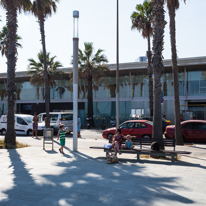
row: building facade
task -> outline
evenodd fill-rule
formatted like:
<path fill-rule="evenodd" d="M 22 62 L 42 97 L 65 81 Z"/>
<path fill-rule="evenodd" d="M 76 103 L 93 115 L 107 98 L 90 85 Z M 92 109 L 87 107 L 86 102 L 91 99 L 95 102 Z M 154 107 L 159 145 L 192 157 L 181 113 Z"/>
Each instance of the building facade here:
<path fill-rule="evenodd" d="M 179 78 L 180 109 L 184 119 L 206 119 L 206 57 L 198 57 L 194 58 L 178 59 Z M 147 68 L 147 62 L 135 62 L 131 63 L 124 63 L 120 64 L 120 82 L 119 86 L 120 96 L 120 123 L 131 118 L 131 116 L 140 115 L 149 116 L 149 94 Z M 93 82 L 93 95 L 94 119 L 97 125 L 101 125 L 101 119 L 105 118 L 109 126 L 111 116 L 116 116 L 116 101 L 115 97 L 116 91 L 116 64 L 109 64 L 110 71 L 99 77 L 99 79 Z M 30 76 L 28 76 L 26 72 L 16 72 L 17 97 L 16 106 L 16 113 L 25 113 L 29 114 L 45 112 L 44 98 L 45 92 L 44 86 L 38 87 L 30 84 Z M 70 68 L 61 69 L 65 72 L 63 80 L 56 80 L 56 86 L 50 89 L 51 105 L 51 111 L 64 111 L 73 110 L 73 103 L 72 85 L 69 79 Z M 164 71 L 162 71 L 162 77 L 161 81 L 164 101 L 162 104 L 162 115 L 166 114 L 167 118 L 174 123 L 174 90 L 171 60 L 164 60 Z M 81 117 L 83 125 L 85 123 L 87 115 L 87 81 L 79 78 L 79 116 Z M 0 73 L 0 114 L 6 113 L 7 109 L 6 82 L 7 80 L 7 73 Z"/>

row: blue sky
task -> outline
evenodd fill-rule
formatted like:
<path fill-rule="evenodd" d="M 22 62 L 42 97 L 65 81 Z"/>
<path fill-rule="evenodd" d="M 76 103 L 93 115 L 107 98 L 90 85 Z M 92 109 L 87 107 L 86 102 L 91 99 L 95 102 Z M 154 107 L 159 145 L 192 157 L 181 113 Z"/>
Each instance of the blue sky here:
<path fill-rule="evenodd" d="M 104 49 L 110 63 L 116 63 L 116 0 L 74 0 L 60 0 L 58 7 L 57 13 L 50 17 L 48 17 L 45 23 L 46 41 L 46 45 L 47 51 L 51 53 L 52 56 L 56 55 L 58 60 L 62 63 L 64 67 L 69 67 L 73 65 L 70 65 L 73 48 L 72 49 L 73 28 L 73 18 L 72 16 L 73 10 L 79 10 L 80 14 L 79 23 L 79 45 L 80 49 L 83 49 L 83 42 L 93 42 L 95 50 L 99 48 Z M 205 34 L 206 32 L 206 11 L 205 13 L 206 4 L 206 0 L 187 0 L 186 6 L 181 0 L 180 8 L 177 12 L 176 20 L 177 40 L 177 49 L 179 58 L 183 58 L 201 56 L 206 56 L 205 50 L 206 42 Z M 131 22 L 130 15 L 135 9 L 135 5 L 143 2 L 143 0 L 119 0 L 120 24 L 120 63 L 133 62 L 140 56 L 144 56 L 146 54 L 147 46 L 147 41 L 143 39 L 138 31 L 131 31 Z M 39 26 L 35 17 L 30 14 L 20 14 L 18 18 L 19 26 L 18 33 L 22 38 L 21 43 L 23 48 L 18 50 L 18 54 L 17 71 L 23 71 L 27 70 L 28 63 L 28 59 L 32 58 L 36 59 L 37 54 L 41 49 Z M 169 23 L 168 23 L 165 30 L 165 49 L 163 54 L 165 59 L 170 59 L 171 55 L 169 29 Z M 7 68 L 6 63 L 6 58 L 0 56 L 0 72 L 6 72 Z M 2 28 L 6 23 L 5 16 L 5 12 L 1 7 L 0 12 L 1 17 L 0 28 Z M 169 22 L 168 14 L 166 11 L 166 21 Z"/>

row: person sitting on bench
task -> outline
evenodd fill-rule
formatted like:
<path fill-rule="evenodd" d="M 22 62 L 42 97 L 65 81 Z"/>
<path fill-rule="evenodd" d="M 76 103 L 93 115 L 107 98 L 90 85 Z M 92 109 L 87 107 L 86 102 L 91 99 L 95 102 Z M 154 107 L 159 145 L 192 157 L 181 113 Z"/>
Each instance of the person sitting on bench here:
<path fill-rule="evenodd" d="M 125 138 L 121 133 L 121 131 L 122 130 L 118 129 L 117 128 L 116 133 L 113 137 L 113 139 L 112 146 L 115 151 L 115 154 L 116 156 L 118 151 L 119 155 L 123 154 L 120 152 L 121 147 L 121 143 L 122 139 L 126 139 Z"/>
<path fill-rule="evenodd" d="M 125 142 L 124 149 L 130 149 L 130 150 L 134 148 L 133 144 L 131 140 L 131 136 L 129 135 L 126 136 L 127 140 Z"/>

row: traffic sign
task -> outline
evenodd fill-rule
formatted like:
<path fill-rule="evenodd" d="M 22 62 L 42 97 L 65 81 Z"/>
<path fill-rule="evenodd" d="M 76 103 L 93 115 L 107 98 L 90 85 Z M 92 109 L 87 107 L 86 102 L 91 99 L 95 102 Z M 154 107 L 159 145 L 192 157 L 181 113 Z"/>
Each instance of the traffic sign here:
<path fill-rule="evenodd" d="M 162 104 L 164 102 L 164 98 L 162 96 L 161 101 Z"/>

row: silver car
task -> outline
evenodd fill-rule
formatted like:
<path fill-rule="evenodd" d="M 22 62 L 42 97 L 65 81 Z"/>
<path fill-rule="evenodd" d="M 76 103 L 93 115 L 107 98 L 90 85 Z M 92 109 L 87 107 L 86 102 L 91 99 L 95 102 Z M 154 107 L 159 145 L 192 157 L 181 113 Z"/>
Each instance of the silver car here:
<path fill-rule="evenodd" d="M 50 112 L 49 117 L 50 115 L 50 124 L 51 128 L 53 128 L 55 133 L 57 133 L 59 129 L 59 125 L 62 124 L 64 124 L 66 128 L 67 126 L 70 132 L 74 131 L 73 130 L 73 111 L 69 111 L 71 112 Z M 39 122 L 43 122 L 45 117 L 46 117 L 46 113 L 41 113 L 37 116 L 39 117 Z"/>

